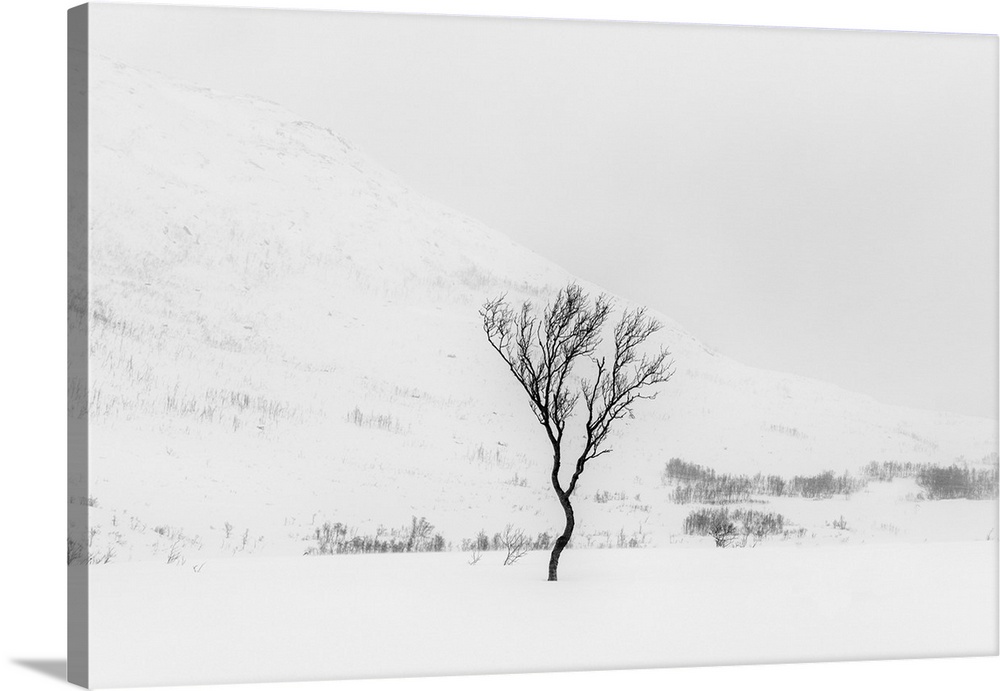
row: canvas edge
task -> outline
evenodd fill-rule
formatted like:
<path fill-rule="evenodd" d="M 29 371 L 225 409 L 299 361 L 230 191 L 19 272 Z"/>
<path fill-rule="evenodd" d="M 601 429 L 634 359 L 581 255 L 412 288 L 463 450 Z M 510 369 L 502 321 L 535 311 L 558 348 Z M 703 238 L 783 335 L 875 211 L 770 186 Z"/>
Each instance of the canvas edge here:
<path fill-rule="evenodd" d="M 89 397 L 88 354 L 89 347 L 88 224 L 88 168 L 89 6 L 85 4 L 67 9 L 67 355 L 67 682 L 87 688 L 89 681 L 89 597 L 87 556 L 89 478 L 88 473 L 88 426 L 87 405 Z M 72 560 L 70 548 L 75 544 L 81 552 Z"/>

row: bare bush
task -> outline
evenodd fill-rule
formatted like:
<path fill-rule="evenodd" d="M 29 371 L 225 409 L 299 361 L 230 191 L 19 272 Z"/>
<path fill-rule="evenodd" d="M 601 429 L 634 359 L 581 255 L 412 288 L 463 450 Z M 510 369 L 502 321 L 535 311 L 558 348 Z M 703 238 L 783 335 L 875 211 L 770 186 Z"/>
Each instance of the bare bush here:
<path fill-rule="evenodd" d="M 504 566 L 511 565 L 515 563 L 529 551 L 532 543 L 525 535 L 522 529 L 516 529 L 509 523 L 503 532 L 501 544 L 506 551 L 506 557 L 504 561 Z"/>

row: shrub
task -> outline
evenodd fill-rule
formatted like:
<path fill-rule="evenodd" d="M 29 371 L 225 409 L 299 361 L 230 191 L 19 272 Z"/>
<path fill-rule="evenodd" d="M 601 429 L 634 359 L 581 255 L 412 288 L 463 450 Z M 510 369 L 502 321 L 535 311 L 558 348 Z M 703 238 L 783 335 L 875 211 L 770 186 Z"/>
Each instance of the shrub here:
<path fill-rule="evenodd" d="M 784 530 L 784 518 L 781 514 L 775 513 L 751 510 L 736 510 L 733 514 L 734 520 L 742 523 L 744 533 L 760 539 L 773 535 L 781 534 Z"/>
<path fill-rule="evenodd" d="M 684 533 L 690 535 L 701 535 L 713 537 L 717 547 L 725 547 L 736 537 L 736 527 L 732 520 L 728 509 L 722 508 L 710 508 L 708 509 L 699 509 L 690 513 L 684 523 Z"/>
<path fill-rule="evenodd" d="M 552 545 L 552 538 L 548 532 L 541 532 L 534 541 L 533 549 L 538 550 L 549 550 Z"/>
<path fill-rule="evenodd" d="M 504 566 L 513 565 L 532 548 L 532 542 L 524 533 L 521 529 L 516 529 L 509 523 L 505 528 L 501 538 L 501 546 L 506 552 Z"/>
<path fill-rule="evenodd" d="M 931 500 L 964 498 L 965 499 L 992 499 L 998 497 L 998 471 L 996 467 L 990 467 L 978 469 L 953 465 L 949 467 L 926 466 L 917 473 L 916 481 L 924 491 L 926 497 Z"/>
<path fill-rule="evenodd" d="M 481 530 L 472 542 L 472 547 L 470 548 L 480 551 L 485 551 L 490 549 L 490 541 L 485 531 Z M 464 546 L 465 541 L 463 541 L 463 550 L 468 549 Z"/>

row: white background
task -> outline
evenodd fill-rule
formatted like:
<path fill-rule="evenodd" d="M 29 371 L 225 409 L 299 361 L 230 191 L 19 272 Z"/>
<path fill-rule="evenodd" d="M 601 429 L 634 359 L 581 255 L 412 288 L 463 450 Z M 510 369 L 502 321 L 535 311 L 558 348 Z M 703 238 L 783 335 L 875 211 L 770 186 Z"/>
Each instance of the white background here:
<path fill-rule="evenodd" d="M 18 660 L 59 660 L 65 657 L 65 12 L 71 4 L 60 0 L 23 0 L 5 7 L 0 44 L 2 72 L 2 205 L 5 220 L 0 247 L 2 292 L 0 430 L 5 438 L 0 459 L 5 469 L 0 530 L 0 599 L 0 689 L 57 689 L 62 682 L 21 665 Z M 673 21 L 680 22 L 1000 33 L 1000 12 L 991 1 L 963 0 L 933 3 L 873 0 L 813 3 L 769 1 L 683 2 L 513 0 L 323 1 L 251 2 L 257 6 Z M 462 678 L 280 684 L 211 688 L 403 690 L 504 689 L 516 684 L 524 691 L 551 689 L 662 688 L 823 689 L 863 688 L 994 689 L 1000 679 L 1000 658 L 982 659 L 900 661 Z M 241 3 L 203 2 L 214 6 Z"/>

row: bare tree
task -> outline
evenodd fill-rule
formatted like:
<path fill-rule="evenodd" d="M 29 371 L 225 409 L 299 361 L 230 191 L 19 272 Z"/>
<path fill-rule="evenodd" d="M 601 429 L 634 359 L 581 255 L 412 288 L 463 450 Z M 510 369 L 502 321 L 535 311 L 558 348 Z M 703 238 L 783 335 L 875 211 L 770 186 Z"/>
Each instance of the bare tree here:
<path fill-rule="evenodd" d="M 654 355 L 640 354 L 640 347 L 662 326 L 643 309 L 625 310 L 613 330 L 613 352 L 601 356 L 597 352 L 602 342 L 602 332 L 613 310 L 610 300 L 602 294 L 593 300 L 575 283 L 559 291 L 554 301 L 539 316 L 527 301 L 517 311 L 509 305 L 504 294 L 486 303 L 480 312 L 487 338 L 528 396 L 531 410 L 544 429 L 553 451 L 552 484 L 566 517 L 565 529 L 555 542 L 549 562 L 548 580 L 556 581 L 560 555 L 570 541 L 575 525 L 571 497 L 588 462 L 613 450 L 607 444 L 609 434 L 616 421 L 632 414 L 632 407 L 637 400 L 655 398 L 649 387 L 668 381 L 673 373 L 673 364 L 665 347 Z M 584 406 L 582 448 L 576 457 L 570 482 L 564 486 L 560 478 L 566 428 L 571 415 L 582 399 Z M 574 370 L 582 363 L 590 364 L 591 378 L 580 378 Z"/>

